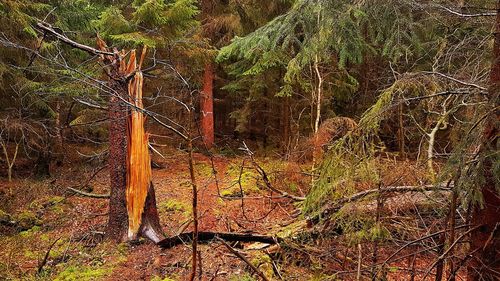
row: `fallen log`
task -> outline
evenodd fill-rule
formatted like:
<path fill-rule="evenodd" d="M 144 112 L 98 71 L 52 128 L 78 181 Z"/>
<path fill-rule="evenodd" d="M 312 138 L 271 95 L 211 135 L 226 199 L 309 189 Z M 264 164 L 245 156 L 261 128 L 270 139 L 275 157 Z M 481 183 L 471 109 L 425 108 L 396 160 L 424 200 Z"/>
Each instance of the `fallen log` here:
<path fill-rule="evenodd" d="M 342 198 L 332 203 L 325 205 L 318 215 L 314 217 L 309 219 L 312 223 L 316 223 L 322 218 L 327 217 L 340 210 L 346 204 L 360 200 L 370 195 L 378 193 L 382 196 L 386 196 L 388 194 L 414 192 L 439 191 L 450 191 L 453 186 L 448 186 L 444 184 L 439 184 L 437 185 L 411 186 L 391 186 L 378 189 L 372 189 L 359 192 L 348 197 Z"/>
<path fill-rule="evenodd" d="M 283 239 L 273 236 L 263 235 L 259 234 L 245 233 L 215 232 L 203 231 L 199 231 L 198 234 L 198 242 L 203 242 L 207 243 L 213 240 L 217 237 L 226 241 L 235 242 L 258 242 L 270 244 L 275 244 L 280 243 Z M 168 249 L 181 244 L 186 243 L 191 241 L 193 236 L 193 232 L 186 232 L 175 236 L 164 239 L 158 242 L 157 245 L 164 249 Z"/>

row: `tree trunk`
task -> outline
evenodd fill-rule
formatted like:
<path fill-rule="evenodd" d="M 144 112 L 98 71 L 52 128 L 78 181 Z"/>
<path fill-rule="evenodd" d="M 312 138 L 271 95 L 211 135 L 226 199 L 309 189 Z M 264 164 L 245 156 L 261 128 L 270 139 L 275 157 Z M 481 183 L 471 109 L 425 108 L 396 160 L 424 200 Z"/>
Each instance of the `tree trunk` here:
<path fill-rule="evenodd" d="M 289 153 L 290 135 L 290 97 L 286 96 L 282 105 L 282 149 L 285 154 Z"/>
<path fill-rule="evenodd" d="M 468 280 L 500 280 L 500 197 L 496 189 L 496 179 L 494 170 L 495 162 L 498 161 L 498 142 L 500 115 L 498 108 L 499 103 L 500 81 L 500 2 L 498 0 L 493 51 L 493 61 L 490 75 L 489 96 L 491 107 L 494 109 L 486 120 L 486 125 L 482 137 L 482 141 L 481 154 L 486 156 L 483 163 L 483 171 L 484 180 L 481 188 L 483 199 L 483 204 L 475 206 L 472 215 L 472 224 L 482 226 L 471 233 L 471 239 L 470 250 L 475 251 L 471 260 L 468 266 Z"/>
<path fill-rule="evenodd" d="M 400 157 L 403 159 L 405 158 L 405 139 L 403 113 L 403 109 L 404 105 L 401 103 L 398 107 L 398 144 Z"/>
<path fill-rule="evenodd" d="M 111 188 L 109 204 L 109 213 L 107 231 L 108 237 L 116 241 L 123 241 L 127 240 L 128 221 L 128 217 L 125 193 L 126 189 L 127 157 L 127 120 L 128 110 L 126 105 L 117 97 L 113 95 L 109 101 L 109 155 L 108 164 L 110 171 Z M 126 100 L 128 95 L 126 84 L 118 82 L 112 82 L 111 86 L 115 91 L 117 95 L 119 95 Z"/>
<path fill-rule="evenodd" d="M 203 89 L 200 97 L 201 117 L 200 115 L 201 131 L 204 143 L 208 149 L 212 148 L 214 144 L 214 126 L 213 103 L 213 89 L 214 71 L 212 62 L 206 62 L 203 79 Z"/>
<path fill-rule="evenodd" d="M 140 235 L 147 238 L 156 243 L 164 238 L 162 233 L 157 210 L 154 188 L 151 179 L 151 162 L 148 147 L 148 136 L 144 129 L 145 118 L 142 110 L 142 94 L 143 78 L 139 68 L 146 53 L 144 48 L 138 67 L 136 61 L 135 50 L 131 52 L 128 65 L 125 65 L 122 55 L 117 55 L 113 58 L 107 57 L 113 67 L 111 76 L 119 79 L 113 79 L 109 86 L 114 90 L 109 102 L 109 117 L 110 121 L 109 134 L 109 161 L 111 186 L 107 232 L 109 238 L 116 241 L 127 241 L 136 239 Z M 129 83 L 123 78 L 135 74 Z"/>

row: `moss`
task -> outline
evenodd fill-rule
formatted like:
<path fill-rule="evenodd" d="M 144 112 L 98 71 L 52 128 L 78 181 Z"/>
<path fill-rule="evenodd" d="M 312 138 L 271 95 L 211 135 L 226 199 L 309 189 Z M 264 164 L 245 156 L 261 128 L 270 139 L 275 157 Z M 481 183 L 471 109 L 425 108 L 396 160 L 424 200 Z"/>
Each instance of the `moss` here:
<path fill-rule="evenodd" d="M 211 165 L 203 162 L 199 162 L 194 165 L 194 169 L 199 177 L 206 178 L 208 178 L 212 176 L 213 174 L 213 170 Z"/>
<path fill-rule="evenodd" d="M 229 178 L 232 178 L 231 183 L 228 188 L 221 189 L 221 196 L 226 197 L 238 197 L 260 191 L 257 185 L 257 174 L 253 171 L 242 171 L 240 179 L 240 167 L 235 166 L 231 166 L 226 173 Z M 243 191 L 244 194 L 242 194 L 242 189 Z M 239 187 L 241 183 L 241 188 Z"/>
<path fill-rule="evenodd" d="M 307 228 L 307 224 L 305 220 L 301 220 L 296 222 L 295 222 L 288 225 L 284 227 L 280 228 L 280 230 L 277 234 L 277 236 L 284 239 L 285 238 L 296 238 L 296 236 L 303 232 L 303 230 Z"/>
<path fill-rule="evenodd" d="M 234 275 L 229 278 L 229 281 L 255 281 L 257 280 L 250 275 L 251 274 L 246 273 L 243 275 Z"/>
<path fill-rule="evenodd" d="M 177 213 L 181 214 L 185 217 L 189 217 L 192 212 L 192 206 L 184 202 L 179 201 L 175 199 L 168 199 L 168 200 L 161 202 L 158 206 L 159 212 L 162 213 Z"/>
<path fill-rule="evenodd" d="M 158 276 L 153 276 L 150 281 L 176 281 L 176 279 L 173 279 L 169 277 L 166 277 L 162 278 Z"/>
<path fill-rule="evenodd" d="M 76 281 L 97 280 L 102 278 L 109 274 L 111 270 L 107 268 L 97 268 L 87 267 L 69 266 L 57 275 L 54 279 L 56 281 L 71 281 L 75 280 Z"/>
<path fill-rule="evenodd" d="M 39 199 L 36 200 L 30 203 L 29 208 L 36 211 L 44 209 L 49 208 L 53 209 L 61 206 L 62 205 L 60 204 L 65 202 L 65 198 L 60 196 L 54 196 L 50 197 L 46 197 Z"/>
<path fill-rule="evenodd" d="M 15 221 L 19 222 L 18 223 L 18 226 L 20 230 L 28 230 L 34 227 L 34 226 L 38 226 L 42 224 L 42 222 L 34 212 L 28 211 L 26 210 L 21 213 L 15 217 Z"/>
<path fill-rule="evenodd" d="M 159 208 L 163 211 L 168 212 L 183 212 L 188 211 L 192 208 L 189 205 L 189 204 L 173 199 L 169 199 L 159 204 Z"/>
<path fill-rule="evenodd" d="M 116 249 L 121 256 L 126 256 L 128 253 L 129 248 L 129 244 L 127 243 L 121 243 L 117 245 Z"/>
<path fill-rule="evenodd" d="M 252 265 L 253 265 L 257 268 L 269 279 L 273 279 L 274 275 L 274 272 L 271 258 L 266 254 L 258 252 L 256 252 L 255 255 L 251 261 Z"/>

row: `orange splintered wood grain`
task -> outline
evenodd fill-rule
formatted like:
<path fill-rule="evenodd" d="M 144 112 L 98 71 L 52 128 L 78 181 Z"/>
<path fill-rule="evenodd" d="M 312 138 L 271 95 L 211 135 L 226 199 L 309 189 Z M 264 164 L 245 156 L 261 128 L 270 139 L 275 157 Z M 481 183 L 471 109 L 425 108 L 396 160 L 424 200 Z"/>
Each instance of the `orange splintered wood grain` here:
<path fill-rule="evenodd" d="M 127 170 L 127 179 L 126 196 L 129 225 L 128 233 L 129 239 L 135 239 L 140 229 L 142 216 L 144 209 L 146 198 L 151 180 L 151 170 L 150 157 L 148 147 L 148 139 L 149 137 L 144 128 L 145 117 L 143 113 L 133 108 L 129 117 L 127 136 L 128 137 Z M 135 73 L 134 78 L 130 81 L 128 90 L 130 97 L 130 102 L 138 108 L 143 108 L 142 99 L 142 94 L 143 78 L 142 73 L 139 71 Z M 131 73 L 136 70 L 136 65 L 135 52 L 131 52 L 131 59 L 127 68 L 127 72 Z"/>

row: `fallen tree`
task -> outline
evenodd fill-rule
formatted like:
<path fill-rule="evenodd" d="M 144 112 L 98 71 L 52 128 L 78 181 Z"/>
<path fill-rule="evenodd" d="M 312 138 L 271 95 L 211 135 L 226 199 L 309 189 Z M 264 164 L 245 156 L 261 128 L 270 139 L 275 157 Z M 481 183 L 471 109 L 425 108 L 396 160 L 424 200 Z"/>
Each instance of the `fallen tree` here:
<path fill-rule="evenodd" d="M 371 195 L 380 194 L 380 196 L 386 196 L 397 193 L 417 192 L 436 191 L 451 191 L 452 186 L 448 186 L 444 184 L 440 184 L 436 185 L 412 186 L 393 186 L 385 187 L 377 189 L 372 189 L 359 192 L 347 197 L 342 198 L 331 203 L 325 205 L 320 211 L 317 215 L 309 219 L 312 222 L 317 222 L 323 218 L 327 218 L 341 209 L 346 204 L 358 201 Z"/>

